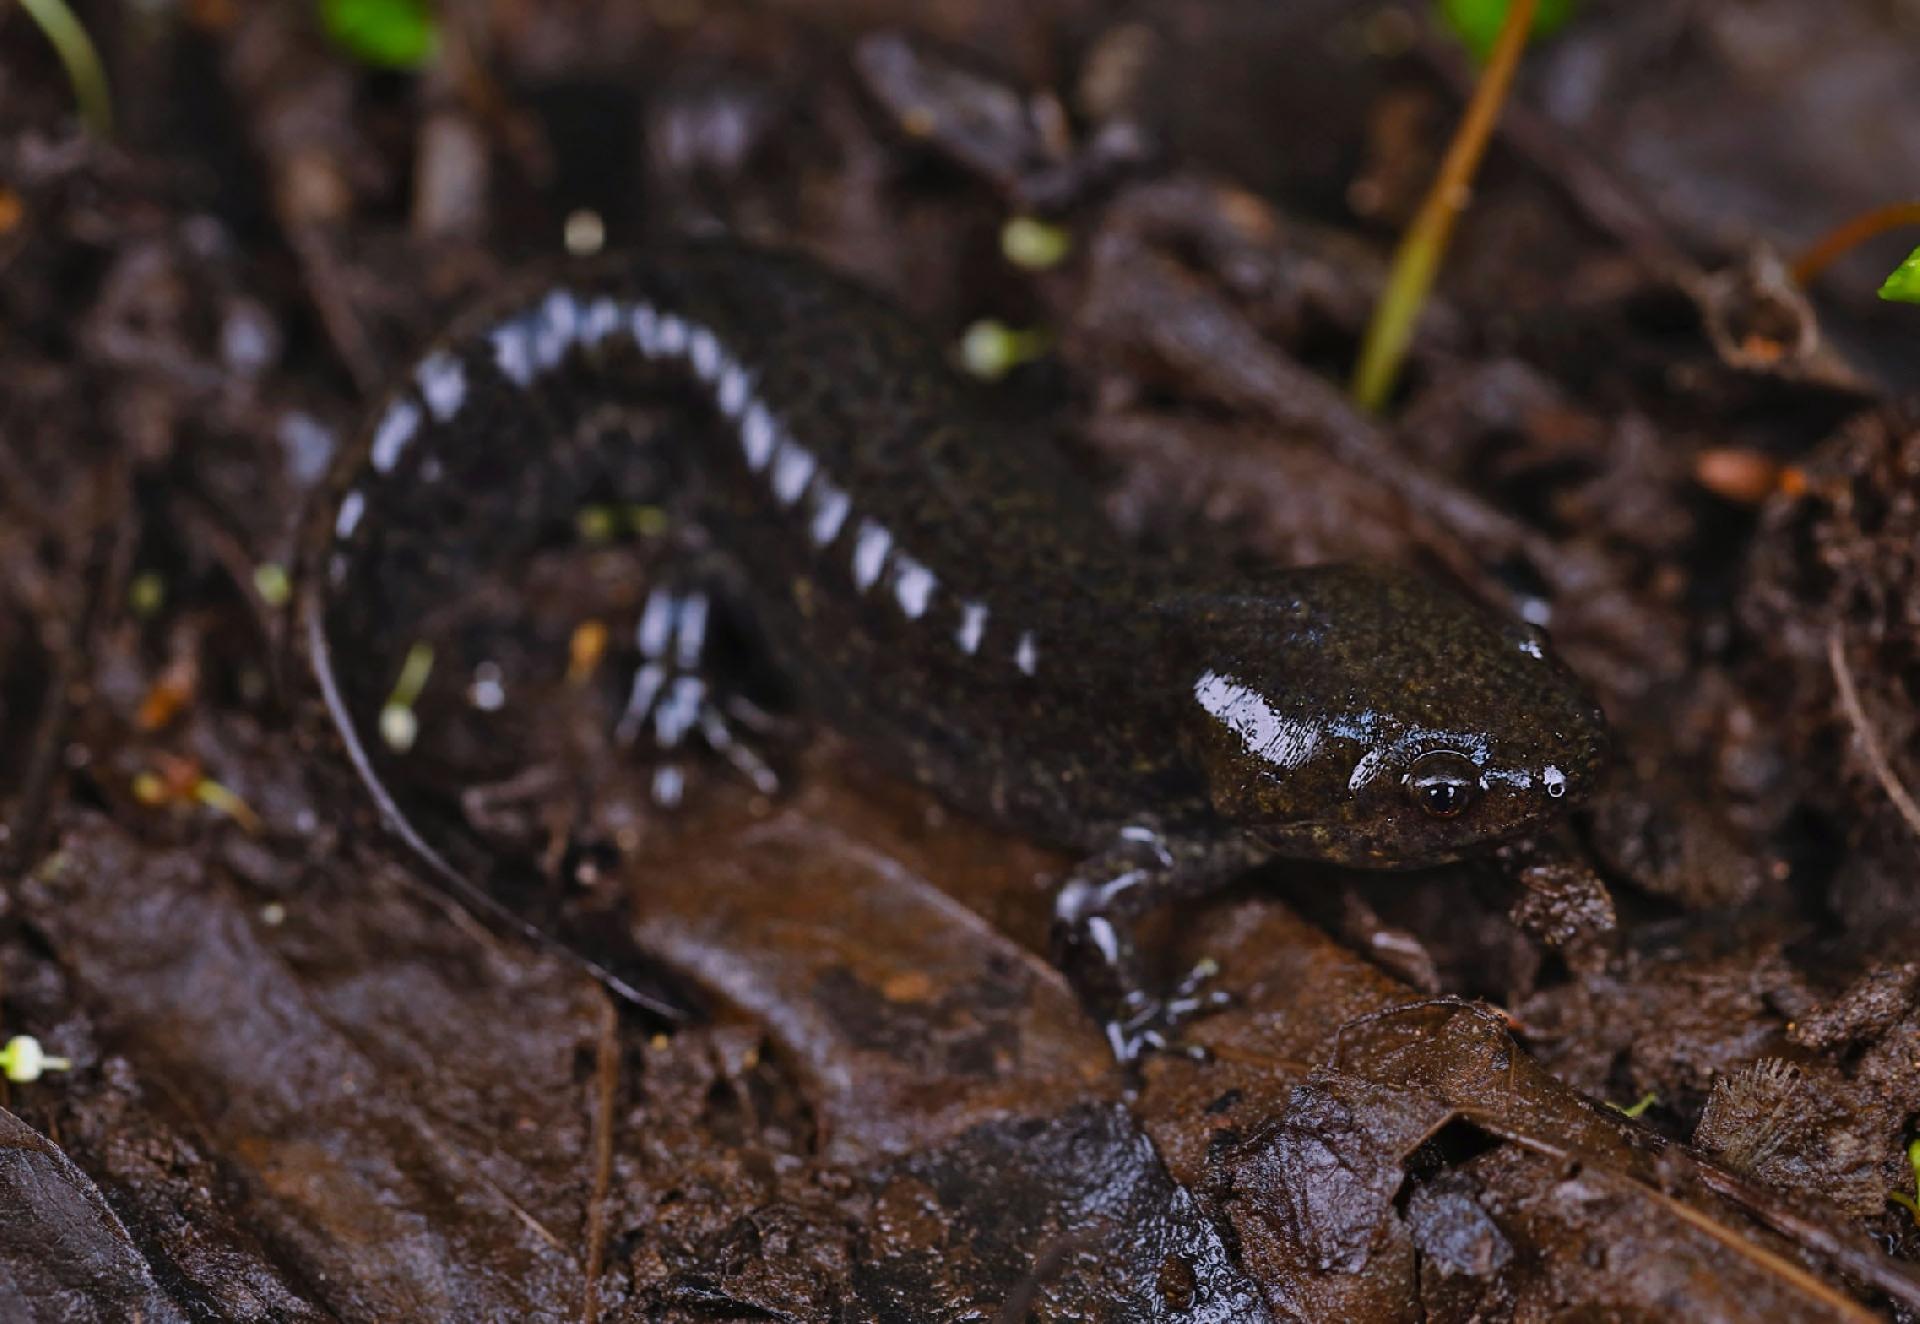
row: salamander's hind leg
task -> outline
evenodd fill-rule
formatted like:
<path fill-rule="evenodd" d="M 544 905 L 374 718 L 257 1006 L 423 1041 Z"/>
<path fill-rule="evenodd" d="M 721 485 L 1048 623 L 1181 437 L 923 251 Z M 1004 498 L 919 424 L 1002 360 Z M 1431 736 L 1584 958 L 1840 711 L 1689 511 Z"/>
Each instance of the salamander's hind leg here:
<path fill-rule="evenodd" d="M 760 745 L 778 731 L 779 723 L 742 692 L 729 686 L 709 664 L 710 643 L 728 602 L 709 580 L 677 577 L 654 587 L 645 601 L 633 636 L 638 658 L 614 735 L 628 748 L 650 747 L 657 756 L 651 786 L 652 799 L 663 808 L 677 807 L 685 795 L 688 753 L 697 745 L 720 758 L 738 775 L 764 795 L 778 790 L 778 778 Z"/>
<path fill-rule="evenodd" d="M 1227 1004 L 1229 995 L 1206 987 L 1217 970 L 1211 961 L 1204 961 L 1166 990 L 1150 990 L 1131 931 L 1141 917 L 1161 905 L 1210 893 L 1262 858 L 1262 852 L 1243 839 L 1212 833 L 1181 833 L 1139 823 L 1120 830 L 1113 845 L 1085 861 L 1061 887 L 1056 900 L 1053 934 L 1056 960 L 1090 1009 L 1100 1020 L 1117 1061 L 1131 1071 L 1147 1053 L 1162 1051 L 1201 1057 L 1202 1051 L 1178 1039 L 1185 1022 Z"/>

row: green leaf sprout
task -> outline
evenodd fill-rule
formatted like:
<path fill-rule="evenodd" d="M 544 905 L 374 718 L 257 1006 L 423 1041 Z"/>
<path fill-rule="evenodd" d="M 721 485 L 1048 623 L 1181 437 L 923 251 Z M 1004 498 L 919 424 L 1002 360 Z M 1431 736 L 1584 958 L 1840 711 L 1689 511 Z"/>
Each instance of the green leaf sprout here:
<path fill-rule="evenodd" d="M 1436 8 L 1442 21 L 1462 42 L 1478 61 L 1485 62 L 1492 48 L 1512 0 L 1436 0 Z M 1540 0 L 1529 35 L 1536 38 L 1552 35 L 1571 20 L 1579 5 L 1579 0 Z"/>
<path fill-rule="evenodd" d="M 406 71 L 419 69 L 433 58 L 440 46 L 440 25 L 426 0 L 318 0 L 322 24 L 330 40 L 363 63 L 380 68 Z"/>
<path fill-rule="evenodd" d="M 1886 279 L 1877 293 L 1882 300 L 1920 304 L 1920 248 L 1916 248 Z"/>

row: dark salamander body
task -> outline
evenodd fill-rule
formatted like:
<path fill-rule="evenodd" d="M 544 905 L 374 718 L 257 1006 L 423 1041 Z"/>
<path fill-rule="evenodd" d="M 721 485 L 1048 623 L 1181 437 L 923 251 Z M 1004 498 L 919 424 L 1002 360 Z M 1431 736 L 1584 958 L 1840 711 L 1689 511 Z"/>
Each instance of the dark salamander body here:
<path fill-rule="evenodd" d="M 313 665 L 356 764 L 390 812 L 367 738 L 402 644 L 361 624 L 425 613 L 461 560 L 443 547 L 453 528 L 472 541 L 543 516 L 551 477 L 588 461 L 578 420 L 603 400 L 671 405 L 690 438 L 672 449 L 680 512 L 702 530 L 712 592 L 738 601 L 817 711 L 953 803 L 1088 857 L 1061 891 L 1059 930 L 1066 962 L 1124 1060 L 1165 1043 L 1166 1030 L 1205 999 L 1147 997 L 1136 979 L 1127 922 L 1156 903 L 1203 892 L 1270 854 L 1373 868 L 1427 866 L 1512 836 L 1565 809 L 1591 781 L 1605 746 L 1602 715 L 1537 635 L 1406 573 L 1336 565 L 1247 574 L 1158 564 L 1122 545 L 1045 440 L 982 424 L 972 391 L 909 320 L 886 302 L 800 258 L 715 241 L 560 271 L 538 288 L 502 300 L 430 350 L 371 422 L 316 525 L 304 612 Z M 693 670 L 710 594 L 707 590 L 649 601 L 628 723 L 669 745 L 691 731 L 730 748 L 720 706 Z"/>

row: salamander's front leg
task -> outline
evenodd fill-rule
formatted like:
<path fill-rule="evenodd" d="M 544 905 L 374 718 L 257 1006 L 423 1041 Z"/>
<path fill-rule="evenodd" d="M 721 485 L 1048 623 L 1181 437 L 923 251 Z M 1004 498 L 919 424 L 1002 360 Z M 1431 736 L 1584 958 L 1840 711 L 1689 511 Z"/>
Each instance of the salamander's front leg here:
<path fill-rule="evenodd" d="M 1255 843 L 1236 834 L 1178 832 L 1140 823 L 1120 830 L 1113 845 L 1085 861 L 1065 882 L 1056 899 L 1053 933 L 1055 959 L 1104 1028 L 1117 1061 L 1131 1069 L 1148 1051 L 1198 1052 L 1179 1043 L 1175 1033 L 1188 1019 L 1226 1004 L 1228 996 L 1204 987 L 1215 972 L 1211 962 L 1203 962 L 1168 990 L 1150 991 L 1132 937 L 1132 928 L 1144 914 L 1168 902 L 1197 897 L 1215 890 L 1265 856 Z"/>

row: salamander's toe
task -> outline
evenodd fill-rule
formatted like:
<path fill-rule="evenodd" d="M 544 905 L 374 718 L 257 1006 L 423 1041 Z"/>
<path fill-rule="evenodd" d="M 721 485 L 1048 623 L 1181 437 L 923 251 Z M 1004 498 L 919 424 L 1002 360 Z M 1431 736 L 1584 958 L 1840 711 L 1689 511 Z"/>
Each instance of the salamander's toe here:
<path fill-rule="evenodd" d="M 705 590 L 681 591 L 661 586 L 649 595 L 635 634 L 641 660 L 632 680 L 624 709 L 615 727 L 615 737 L 624 747 L 648 747 L 661 759 L 652 778 L 651 799 L 663 809 L 677 808 L 684 799 L 688 782 L 686 751 L 698 744 L 721 759 L 740 777 L 764 795 L 778 792 L 780 780 L 759 746 L 781 736 L 781 722 L 740 693 L 731 691 L 705 670 L 708 626 L 715 606 Z"/>
<path fill-rule="evenodd" d="M 1230 1006 L 1234 999 L 1228 991 L 1206 987 L 1219 973 L 1219 964 L 1209 958 L 1198 963 L 1162 997 L 1135 990 L 1128 995 L 1114 1017 L 1104 1021 L 1104 1031 L 1117 1062 L 1131 1075 L 1136 1075 L 1143 1060 L 1150 1054 L 1162 1053 L 1199 1061 L 1210 1061 L 1211 1054 L 1204 1046 L 1186 1041 L 1179 1032 L 1191 1021 Z"/>

